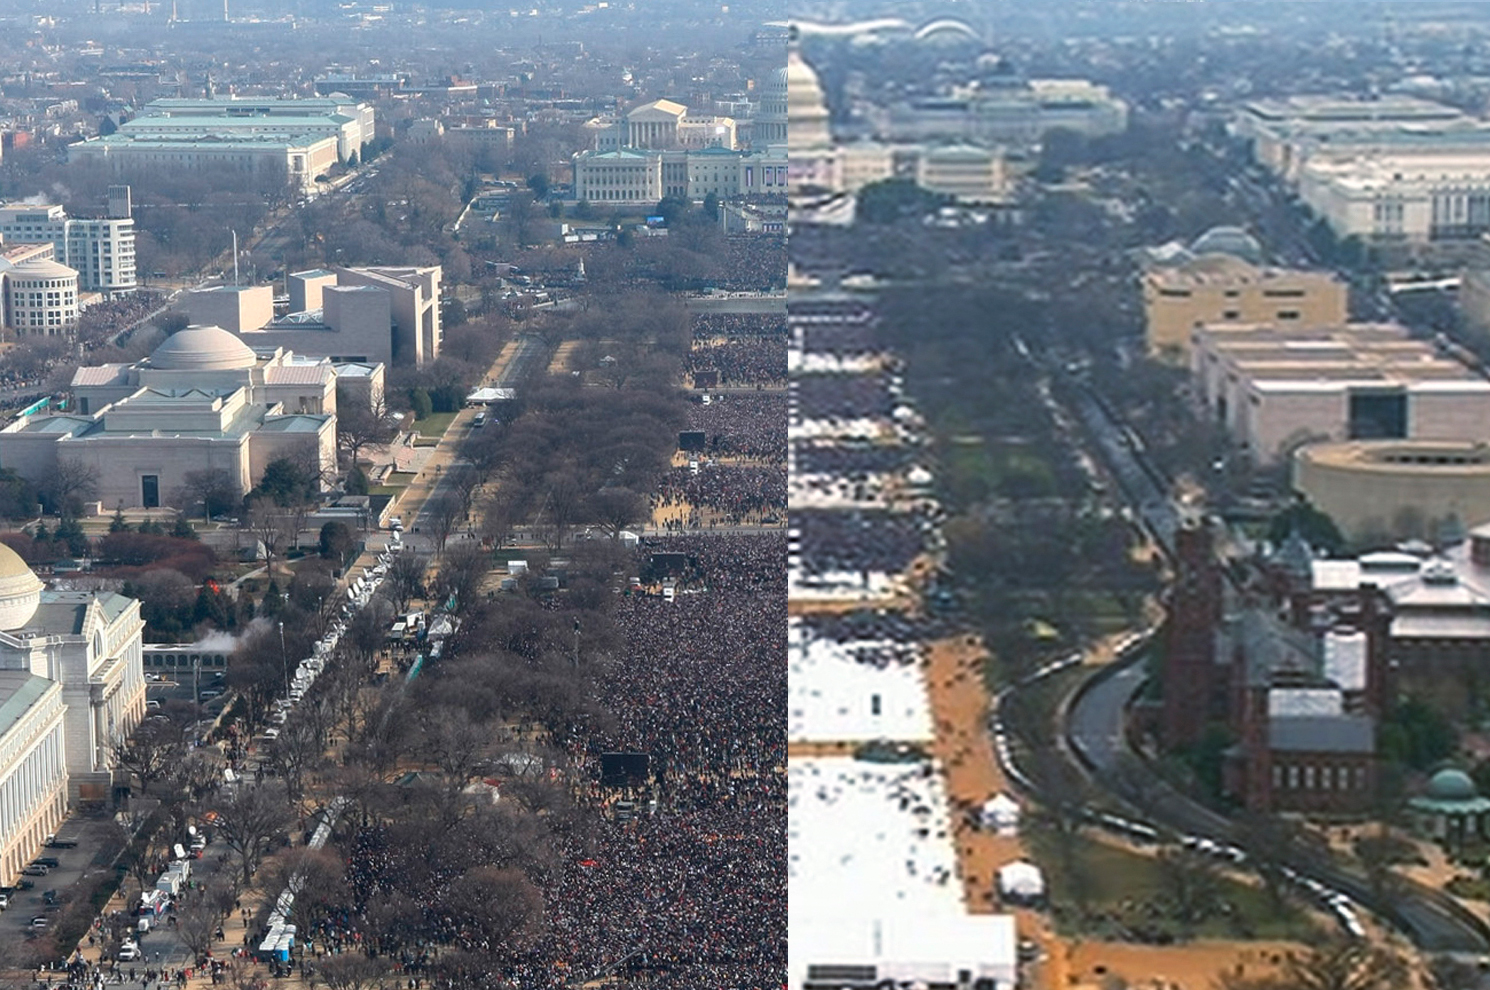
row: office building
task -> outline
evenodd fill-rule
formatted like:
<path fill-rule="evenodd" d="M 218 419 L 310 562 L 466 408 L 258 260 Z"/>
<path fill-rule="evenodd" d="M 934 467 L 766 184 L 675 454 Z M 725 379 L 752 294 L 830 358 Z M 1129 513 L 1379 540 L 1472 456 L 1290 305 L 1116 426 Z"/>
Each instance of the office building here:
<path fill-rule="evenodd" d="M 49 243 L 0 248 L 0 323 L 15 337 L 69 335 L 76 325 L 81 306 L 77 272 L 53 260 L 55 250 Z"/>
<path fill-rule="evenodd" d="M 1342 159 L 1314 159 L 1302 166 L 1298 185 L 1300 198 L 1315 214 L 1325 220 L 1338 238 L 1358 237 L 1365 240 L 1425 244 L 1433 241 L 1472 238 L 1490 231 L 1490 156 L 1482 152 L 1471 154 L 1382 154 Z"/>
<path fill-rule="evenodd" d="M 1211 324 L 1192 331 L 1191 359 L 1198 395 L 1210 415 L 1229 432 L 1236 446 L 1257 463 L 1275 463 L 1306 443 L 1353 440 L 1475 441 L 1481 439 L 1490 413 L 1490 382 L 1429 344 L 1411 338 L 1401 326 L 1381 324 L 1352 324 L 1303 332 L 1273 324 Z"/>
<path fill-rule="evenodd" d="M 1214 323 L 1275 323 L 1280 327 L 1307 329 L 1342 325 L 1348 320 L 1347 285 L 1331 273 L 1290 270 L 1256 265 L 1232 254 L 1205 253 L 1173 266 L 1152 266 L 1141 275 L 1146 321 L 1146 337 L 1149 354 L 1188 364 L 1191 332 L 1198 326 Z"/>
<path fill-rule="evenodd" d="M 7 245 L 49 243 L 54 247 L 53 260 L 76 271 L 79 291 L 111 295 L 134 290 L 137 286 L 135 255 L 135 234 L 133 220 L 127 215 L 102 218 L 71 218 L 60 205 L 11 205 L 0 208 L 0 239 Z M 119 200 L 111 187 L 111 206 L 128 209 L 128 194 Z"/>
<path fill-rule="evenodd" d="M 1490 445 L 1482 441 L 1411 441 L 1387 440 L 1308 444 L 1294 453 L 1292 487 L 1318 510 L 1327 514 L 1346 538 L 1357 543 L 1432 538 L 1446 529 L 1490 518 Z"/>
<path fill-rule="evenodd" d="M 192 322 L 228 329 L 258 351 L 282 348 L 304 356 L 343 362 L 420 366 L 438 357 L 443 332 L 439 315 L 441 267 L 399 267 L 389 266 L 305 271 L 289 275 L 289 313 L 275 317 L 271 286 L 219 286 L 187 293 L 182 305 Z"/>
<path fill-rule="evenodd" d="M 899 102 L 878 113 L 874 128 L 880 139 L 897 143 L 950 141 L 992 146 L 1031 147 L 1037 145 L 1044 135 L 1058 128 L 1093 137 L 1120 133 L 1127 129 L 1128 106 L 1105 87 L 1080 79 L 1033 79 L 1009 81 L 1003 85 L 958 87 L 946 95 L 919 97 Z"/>
<path fill-rule="evenodd" d="M 285 177 L 304 190 L 314 189 L 314 181 L 339 162 L 344 162 L 376 136 L 374 108 L 339 93 L 328 97 L 301 99 L 255 98 L 205 99 L 159 99 L 147 104 L 139 115 L 108 136 L 86 139 L 67 148 L 71 161 L 104 161 L 120 174 L 143 170 L 230 170 Z"/>
<path fill-rule="evenodd" d="M 1296 185 L 1303 167 L 1312 160 L 1418 150 L 1463 151 L 1484 148 L 1490 139 L 1490 127 L 1456 108 L 1411 96 L 1391 95 L 1370 99 L 1316 95 L 1300 95 L 1247 102 L 1236 115 L 1231 126 L 1233 134 L 1251 143 L 1254 159 L 1289 185 Z"/>

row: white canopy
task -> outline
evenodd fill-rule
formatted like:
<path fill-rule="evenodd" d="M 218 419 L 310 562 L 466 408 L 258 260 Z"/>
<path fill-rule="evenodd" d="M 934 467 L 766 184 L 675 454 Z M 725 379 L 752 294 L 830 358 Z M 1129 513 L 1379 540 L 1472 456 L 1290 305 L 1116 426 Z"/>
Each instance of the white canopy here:
<path fill-rule="evenodd" d="M 983 804 L 980 815 L 981 824 L 984 828 L 1001 830 L 1017 828 L 1021 817 L 1021 809 L 1018 803 L 1001 791 Z"/>
<path fill-rule="evenodd" d="M 1041 897 L 1045 894 L 1046 887 L 1042 871 L 1036 865 L 1023 861 L 1015 861 L 999 869 L 997 875 L 998 890 L 1002 896 L 1029 899 Z"/>

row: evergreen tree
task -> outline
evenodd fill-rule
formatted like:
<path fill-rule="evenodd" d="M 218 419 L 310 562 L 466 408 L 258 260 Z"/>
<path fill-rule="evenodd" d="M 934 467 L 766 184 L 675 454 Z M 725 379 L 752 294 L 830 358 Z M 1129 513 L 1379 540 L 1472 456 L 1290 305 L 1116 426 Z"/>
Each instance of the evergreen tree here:
<path fill-rule="evenodd" d="M 260 605 L 259 612 L 267 617 L 277 614 L 284 606 L 284 597 L 276 581 L 271 579 L 266 589 Z"/>
<path fill-rule="evenodd" d="M 125 519 L 122 510 L 122 502 L 120 502 L 110 522 L 109 531 L 111 534 L 130 531 L 130 527 Z"/>

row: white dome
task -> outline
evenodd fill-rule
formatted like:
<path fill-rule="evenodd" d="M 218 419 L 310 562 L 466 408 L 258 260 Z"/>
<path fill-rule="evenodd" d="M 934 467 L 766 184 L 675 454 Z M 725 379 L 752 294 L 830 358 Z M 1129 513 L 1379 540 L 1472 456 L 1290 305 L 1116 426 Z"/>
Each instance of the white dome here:
<path fill-rule="evenodd" d="M 252 368 L 258 360 L 252 349 L 232 333 L 216 326 L 191 326 L 167 338 L 151 355 L 150 362 L 154 368 L 166 370 L 199 371 L 231 370 Z"/>
<path fill-rule="evenodd" d="M 7 545 L 0 543 L 0 629 L 9 630 L 20 629 L 30 621 L 39 604 L 40 594 L 44 587 L 43 583 L 16 552 Z"/>
<path fill-rule="evenodd" d="M 785 71 L 788 109 L 788 145 L 791 150 L 827 149 L 832 143 L 828 121 L 829 115 L 823 90 L 817 74 L 802 58 L 796 47 L 788 51 L 788 63 Z"/>
<path fill-rule="evenodd" d="M 64 279 L 76 279 L 78 274 L 76 270 L 52 260 L 44 259 L 38 259 L 20 264 L 13 269 L 14 275 L 18 277 Z"/>

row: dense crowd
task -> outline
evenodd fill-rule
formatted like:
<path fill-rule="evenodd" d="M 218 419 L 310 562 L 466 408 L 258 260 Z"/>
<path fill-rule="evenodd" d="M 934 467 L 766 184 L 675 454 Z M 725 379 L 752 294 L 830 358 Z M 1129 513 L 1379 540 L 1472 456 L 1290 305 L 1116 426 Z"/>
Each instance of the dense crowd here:
<path fill-rule="evenodd" d="M 706 507 L 723 514 L 727 523 L 736 524 L 759 521 L 762 516 L 785 511 L 787 499 L 787 480 L 785 471 L 778 467 L 723 466 L 705 465 L 696 473 L 686 468 L 675 469 L 665 476 L 660 492 L 654 499 L 654 505 L 685 504 L 696 508 Z"/>
<path fill-rule="evenodd" d="M 746 457 L 784 466 L 787 446 L 787 396 L 781 393 L 769 394 L 746 393 L 718 395 L 709 405 L 696 404 L 689 407 L 687 429 L 705 432 L 707 451 L 713 454 Z"/>
<path fill-rule="evenodd" d="M 785 961 L 785 786 L 780 770 L 787 756 L 779 718 L 786 705 L 785 634 L 785 542 L 780 536 L 724 536 L 663 538 L 653 550 L 685 554 L 691 565 L 679 578 L 685 592 L 670 602 L 656 596 L 632 596 L 622 600 L 615 617 L 629 644 L 626 661 L 613 667 L 603 686 L 616 728 L 588 740 L 578 758 L 591 761 L 604 751 L 640 751 L 649 754 L 662 812 L 626 826 L 609 822 L 586 848 L 593 866 L 568 869 L 551 898 L 556 926 L 582 948 L 608 937 L 610 959 L 640 949 L 635 975 L 662 979 L 658 987 L 773 987 L 779 985 Z"/>
<path fill-rule="evenodd" d="M 769 292 L 784 289 L 787 266 L 785 238 L 754 235 L 738 235 L 727 238 L 720 274 L 715 283 L 718 288 L 737 292 Z"/>
<path fill-rule="evenodd" d="M 878 343 L 870 326 L 850 323 L 804 324 L 800 326 L 798 341 L 800 347 L 806 352 L 842 355 L 854 355 L 878 353 L 884 350 Z"/>
<path fill-rule="evenodd" d="M 592 690 L 606 717 L 579 721 L 553 740 L 566 754 L 571 792 L 578 802 L 578 819 L 545 835 L 554 855 L 528 876 L 542 894 L 543 923 L 517 946 L 469 945 L 469 935 L 450 916 L 447 888 L 468 864 L 430 858 L 381 827 L 360 829 L 348 854 L 347 881 L 359 902 L 320 925 L 318 941 L 338 950 L 375 952 L 388 959 L 411 985 L 445 988 L 507 986 L 551 990 L 613 975 L 624 985 L 659 990 L 777 990 L 786 970 L 786 749 L 779 717 L 786 704 L 785 535 L 717 533 L 645 540 L 633 574 L 673 577 L 676 595 L 640 592 L 617 597 L 611 615 L 624 645 L 614 664 L 601 668 Z M 691 407 L 689 427 L 707 432 L 711 449 L 751 458 L 750 463 L 714 463 L 671 471 L 651 501 L 712 508 L 728 522 L 755 521 L 786 506 L 785 396 L 750 392 Z M 619 789 L 600 785 L 600 757 L 614 751 L 648 756 L 648 778 Z M 441 946 L 502 949 L 502 974 L 462 969 Z M 398 904 L 399 925 L 370 920 L 381 901 Z M 425 891 L 411 891 L 412 875 L 423 875 Z M 364 943 L 358 932 L 379 932 L 374 944 Z"/>
<path fill-rule="evenodd" d="M 697 379 L 700 372 L 716 371 L 719 385 L 779 384 L 785 381 L 787 373 L 787 347 L 785 338 L 751 337 L 731 340 L 723 343 L 701 343 L 694 346 L 686 360 L 686 370 Z"/>
<path fill-rule="evenodd" d="M 692 331 L 695 340 L 705 341 L 752 336 L 780 336 L 784 339 L 787 333 L 787 319 L 782 313 L 722 313 L 707 312 L 693 314 Z"/>
<path fill-rule="evenodd" d="M 807 573 L 853 572 L 902 573 L 925 548 L 927 541 L 927 520 L 919 514 L 876 510 L 809 510 L 793 511 L 792 526 L 797 531 L 802 565 Z"/>
<path fill-rule="evenodd" d="M 834 444 L 816 443 L 798 443 L 794 450 L 796 470 L 804 474 L 819 475 L 830 475 L 850 481 L 861 481 L 874 476 L 889 474 L 911 467 L 915 453 L 914 448 L 902 445 L 843 442 Z"/>
<path fill-rule="evenodd" d="M 864 374 L 818 374 L 798 376 L 792 383 L 792 391 L 797 409 L 803 418 L 811 420 L 840 420 L 883 419 L 890 416 L 897 402 L 891 382 L 884 376 Z"/>

